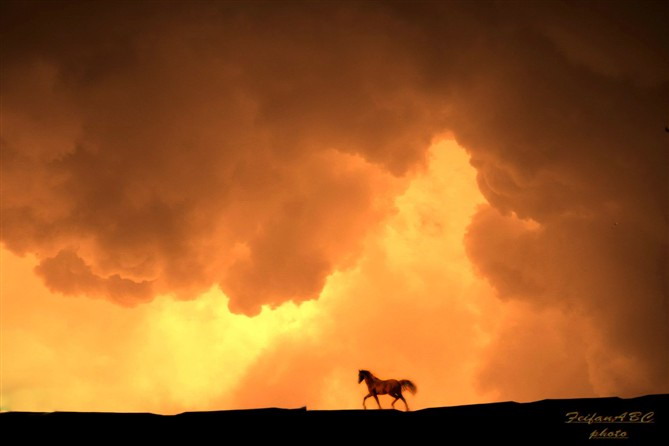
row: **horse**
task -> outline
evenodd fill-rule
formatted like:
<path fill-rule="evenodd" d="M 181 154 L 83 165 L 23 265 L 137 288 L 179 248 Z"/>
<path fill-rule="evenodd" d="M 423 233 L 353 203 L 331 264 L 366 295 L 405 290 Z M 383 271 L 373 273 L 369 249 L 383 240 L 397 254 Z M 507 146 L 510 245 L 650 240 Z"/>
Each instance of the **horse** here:
<path fill-rule="evenodd" d="M 391 405 L 394 409 L 394 405 L 399 398 L 405 403 L 406 411 L 410 411 L 408 405 L 402 394 L 402 389 L 407 389 L 413 394 L 415 394 L 417 390 L 416 386 L 412 381 L 404 379 L 400 380 L 391 379 L 389 380 L 382 380 L 376 377 L 370 372 L 366 370 L 359 370 L 358 380 L 358 384 L 365 380 L 369 393 L 363 399 L 363 408 L 367 410 L 365 403 L 366 399 L 373 396 L 381 410 L 381 406 L 377 395 L 389 394 L 391 396 L 395 398 Z"/>

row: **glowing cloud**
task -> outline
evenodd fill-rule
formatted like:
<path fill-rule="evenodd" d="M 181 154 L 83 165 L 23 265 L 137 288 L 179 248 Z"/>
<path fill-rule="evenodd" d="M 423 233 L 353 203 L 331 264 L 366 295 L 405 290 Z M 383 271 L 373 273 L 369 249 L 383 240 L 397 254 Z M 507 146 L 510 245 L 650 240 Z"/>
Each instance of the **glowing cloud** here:
<path fill-rule="evenodd" d="M 0 205 L 3 250 L 3 358 L 3 397 L 18 407 L 98 407 L 99 395 L 111 407 L 148 407 L 162 412 L 188 407 L 276 405 L 354 406 L 354 371 L 363 366 L 385 376 L 413 373 L 421 388 L 450 388 L 417 395 L 418 406 L 496 398 L 532 399 L 550 396 L 629 395 L 669 391 L 669 270 L 666 99 L 669 92 L 664 2 L 637 4 L 593 1 L 582 4 L 469 2 L 305 4 L 186 2 L 163 8 L 152 2 L 2 3 L 1 24 L 2 199 Z M 103 387 L 94 371 L 112 362 L 116 387 Z M 56 402 L 54 390 L 75 376 L 84 384 L 67 389 L 72 400 Z M 118 388 L 156 398 L 151 403 L 114 399 Z M 60 364 L 49 377 L 22 371 L 56 362 Z M 167 364 L 160 372 L 142 369 L 142 357 Z M 109 323 L 110 334 L 91 337 L 97 319 Z M 226 393 L 209 392 L 224 369 Z M 58 317 L 74 326 L 85 319 L 81 330 L 69 336 Z M 175 354 L 165 357 L 156 339 L 167 339 Z M 100 298 L 75 300 L 51 294 Z M 250 354 L 238 346 L 248 338 Z M 181 318 L 190 313 L 197 325 Z M 281 327 L 294 319 L 294 330 Z"/>

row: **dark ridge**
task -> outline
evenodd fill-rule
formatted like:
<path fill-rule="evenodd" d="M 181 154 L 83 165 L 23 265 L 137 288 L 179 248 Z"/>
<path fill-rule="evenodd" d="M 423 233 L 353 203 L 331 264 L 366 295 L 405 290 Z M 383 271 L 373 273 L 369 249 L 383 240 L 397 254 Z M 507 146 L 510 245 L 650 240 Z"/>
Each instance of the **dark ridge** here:
<path fill-rule="evenodd" d="M 92 441 L 90 432 L 99 440 L 125 440 L 148 436 L 153 440 L 162 437 L 170 440 L 182 435 L 190 440 L 212 439 L 221 444 L 237 442 L 234 438 L 280 440 L 303 440 L 315 443 L 340 440 L 345 441 L 407 438 L 416 440 L 421 438 L 430 439 L 439 444 L 489 444 L 493 441 L 529 444 L 603 444 L 642 445 L 669 444 L 669 393 L 626 399 L 614 397 L 606 398 L 546 400 L 528 403 L 505 402 L 464 406 L 429 408 L 406 413 L 393 410 L 345 410 L 341 411 L 267 408 L 263 409 L 181 413 L 177 415 L 159 415 L 148 413 L 55 412 L 51 413 L 9 412 L 0 414 L 0 421 L 4 435 L 18 434 L 23 442 L 43 435 L 51 439 Z"/>

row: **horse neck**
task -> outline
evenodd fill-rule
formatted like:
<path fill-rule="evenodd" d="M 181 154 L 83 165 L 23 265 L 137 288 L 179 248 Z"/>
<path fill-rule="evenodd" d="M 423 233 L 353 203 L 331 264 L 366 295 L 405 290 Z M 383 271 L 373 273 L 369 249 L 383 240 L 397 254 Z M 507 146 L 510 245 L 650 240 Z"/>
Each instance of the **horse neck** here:
<path fill-rule="evenodd" d="M 371 385 L 380 380 L 374 376 L 371 372 L 368 372 L 365 377 L 365 380 L 366 384 Z"/>

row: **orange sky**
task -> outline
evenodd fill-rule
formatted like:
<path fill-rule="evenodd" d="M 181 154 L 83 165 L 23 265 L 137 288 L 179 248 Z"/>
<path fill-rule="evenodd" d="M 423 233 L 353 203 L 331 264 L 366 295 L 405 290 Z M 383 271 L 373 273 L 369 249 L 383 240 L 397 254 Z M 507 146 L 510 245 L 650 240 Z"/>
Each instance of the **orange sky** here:
<path fill-rule="evenodd" d="M 37 263 L 33 257 L 20 258 L 2 249 L 2 300 L 3 408 L 14 410 L 110 410 L 169 412 L 275 406 L 330 409 L 359 407 L 362 388 L 355 382 L 357 367 L 369 367 L 383 376 L 407 375 L 430 390 L 416 394 L 413 408 L 482 401 L 487 397 L 476 389 L 473 374 L 477 356 L 499 320 L 499 306 L 485 282 L 473 274 L 461 241 L 471 216 L 484 200 L 476 187 L 474 170 L 468 164 L 466 153 L 451 140 L 433 144 L 428 168 L 415 177 L 395 201 L 396 211 L 367 239 L 358 265 L 330 275 L 319 299 L 296 305 L 289 303 L 251 318 L 229 313 L 226 296 L 215 288 L 193 300 L 179 301 L 164 295 L 149 303 L 128 310 L 104 300 L 57 296 L 47 290 L 32 270 Z"/>
<path fill-rule="evenodd" d="M 96 410 L 174 412 L 259 407 L 357 408 L 366 390 L 355 382 L 359 367 L 385 378 L 410 378 L 420 391 L 408 401 L 413 408 L 492 401 L 663 393 L 669 391 L 668 179 L 666 142 L 667 46 L 663 28 L 668 6 L 658 1 L 639 8 L 629 3 L 395 2 L 173 2 L 168 9 L 155 2 L 3 2 L 0 17 L 1 232 L 0 359 L 2 410 Z"/>

